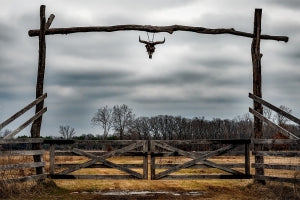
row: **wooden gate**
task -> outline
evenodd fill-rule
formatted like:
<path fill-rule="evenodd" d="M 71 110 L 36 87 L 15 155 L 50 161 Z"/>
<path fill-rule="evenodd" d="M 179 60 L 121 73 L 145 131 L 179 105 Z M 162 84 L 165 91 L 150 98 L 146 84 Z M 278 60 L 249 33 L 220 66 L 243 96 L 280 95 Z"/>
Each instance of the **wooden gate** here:
<path fill-rule="evenodd" d="M 47 144 L 50 144 L 50 177 L 56 179 L 133 179 L 147 179 L 148 175 L 148 155 L 147 157 L 148 149 L 148 141 L 136 140 L 101 141 L 97 140 L 93 141 L 83 141 L 63 140 L 49 140 L 44 142 Z M 82 174 L 82 171 L 78 174 L 72 172 L 88 168 L 100 168 L 98 169 L 107 168 L 112 168 L 122 172 L 121 174 Z M 65 164 L 67 163 L 55 163 L 55 159 L 58 156 L 78 156 L 87 158 L 88 160 L 79 164 L 73 163 Z M 141 160 L 131 159 L 140 164 L 127 164 L 117 163 L 108 159 L 115 157 L 119 157 L 120 156 L 130 156 L 142 158 Z M 100 146 L 107 145 L 108 147 L 107 151 L 92 151 L 85 148 L 92 145 L 96 145 Z M 74 143 L 72 147 L 68 150 L 56 150 L 54 149 L 62 149 L 58 147 L 61 145 L 71 144 L 69 143 Z M 139 172 L 131 168 L 139 168 Z M 85 150 L 78 148 L 78 146 L 84 147 Z M 56 172 L 56 169 L 62 169 L 62 171 Z M 130 159 L 126 159 L 126 161 L 130 161 Z"/>
<path fill-rule="evenodd" d="M 250 171 L 250 161 L 249 148 L 250 140 L 183 140 L 179 141 L 151 141 L 151 180 L 164 179 L 238 179 L 251 178 Z M 238 153 L 244 157 L 244 163 L 228 163 L 228 158 L 224 161 L 227 163 L 217 163 L 216 160 L 222 161 L 222 159 L 218 159 L 217 156 L 223 155 L 236 148 L 241 145 L 244 146 L 244 151 Z M 199 145 L 202 146 L 200 151 L 189 151 L 182 149 L 193 149 L 197 145 L 199 150 Z M 205 170 L 211 168 L 218 169 L 213 171 Z M 181 157 L 178 162 L 174 157 Z M 234 169 L 232 168 L 242 168 L 242 171 Z M 209 151 L 203 151 L 203 148 L 207 149 Z M 183 148 L 178 148 L 174 146 L 180 146 Z M 158 160 L 161 163 L 156 164 Z M 162 169 L 167 169 L 164 171 L 160 170 Z M 183 170 L 182 173 L 178 171 Z M 225 175 L 222 171 L 227 173 Z M 233 154 L 236 155 L 237 151 Z M 157 174 L 156 171 L 160 171 Z"/>

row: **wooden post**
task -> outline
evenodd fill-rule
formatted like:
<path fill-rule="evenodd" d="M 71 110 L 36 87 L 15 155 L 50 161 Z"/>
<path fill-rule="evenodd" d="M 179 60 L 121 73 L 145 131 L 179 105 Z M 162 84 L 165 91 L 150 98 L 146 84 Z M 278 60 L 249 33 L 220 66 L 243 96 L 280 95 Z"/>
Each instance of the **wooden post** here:
<path fill-rule="evenodd" d="M 150 153 L 151 157 L 151 180 L 154 180 L 155 178 L 155 141 L 150 141 L 150 151 L 151 155 Z"/>
<path fill-rule="evenodd" d="M 39 49 L 38 70 L 37 75 L 36 94 L 36 98 L 37 98 L 43 95 L 44 76 L 45 70 L 46 45 L 45 36 L 46 23 L 45 10 L 45 5 L 41 5 L 40 8 L 40 24 L 39 45 Z M 42 116 L 33 122 L 31 129 L 31 137 L 34 138 L 38 138 L 40 137 L 40 133 L 42 120 Z M 37 113 L 44 108 L 44 101 L 42 101 L 36 105 L 36 109 L 35 112 Z M 37 167 L 36 170 L 36 174 L 43 174 L 44 172 L 43 168 L 41 167 Z M 37 150 L 41 149 L 41 145 L 39 144 L 33 144 L 32 148 L 33 150 Z M 41 162 L 41 156 L 34 156 L 34 161 L 37 162 Z"/>
<path fill-rule="evenodd" d="M 253 94 L 261 98 L 262 98 L 262 94 L 261 79 L 262 79 L 261 72 L 261 59 L 262 55 L 260 52 L 261 29 L 261 25 L 262 9 L 255 9 L 254 24 L 253 38 L 251 48 L 252 59 L 253 69 Z M 254 134 L 252 138 L 258 139 L 262 138 L 263 133 L 262 132 L 263 123 L 258 117 L 254 116 Z M 261 103 L 257 102 L 254 101 L 254 110 L 260 113 L 261 114 L 263 114 L 263 108 Z M 255 163 L 264 163 L 264 159 L 263 156 L 255 156 Z M 256 168 L 255 173 L 255 175 L 264 175 L 264 169 L 262 168 Z M 262 146 L 260 145 L 254 145 L 254 151 L 258 151 L 261 150 Z M 256 182 L 265 183 L 262 181 L 254 180 Z"/>
<path fill-rule="evenodd" d="M 245 173 L 246 175 L 250 175 L 250 145 L 249 143 L 245 143 Z"/>
<path fill-rule="evenodd" d="M 144 152 L 143 161 L 143 179 L 146 179 L 147 181 L 148 177 L 148 151 L 149 153 L 148 148 L 148 142 L 150 141 L 146 140 L 145 139 L 143 146 L 143 154 Z"/>
<path fill-rule="evenodd" d="M 52 176 L 55 172 L 55 144 L 51 144 L 50 147 L 50 173 Z"/>

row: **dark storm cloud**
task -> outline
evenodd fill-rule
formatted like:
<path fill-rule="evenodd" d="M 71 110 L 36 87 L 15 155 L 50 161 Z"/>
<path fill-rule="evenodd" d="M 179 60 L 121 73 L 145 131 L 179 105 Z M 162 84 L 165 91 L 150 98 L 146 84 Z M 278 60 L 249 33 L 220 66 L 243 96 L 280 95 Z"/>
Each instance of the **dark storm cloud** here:
<path fill-rule="evenodd" d="M 125 72 L 108 71 L 88 72 L 82 70 L 82 72 L 60 72 L 57 76 L 57 81 L 56 79 L 57 84 L 61 85 L 62 86 L 83 86 L 81 87 L 90 86 L 109 86 L 117 84 L 118 85 L 122 84 L 129 78 L 130 74 Z"/>
<path fill-rule="evenodd" d="M 277 4 L 278 6 L 282 6 L 292 9 L 300 9 L 300 4 L 299 0 L 283 0 L 285 1 L 279 0 L 275 0 L 273 1 L 269 1 L 269 3 L 273 4 Z"/>

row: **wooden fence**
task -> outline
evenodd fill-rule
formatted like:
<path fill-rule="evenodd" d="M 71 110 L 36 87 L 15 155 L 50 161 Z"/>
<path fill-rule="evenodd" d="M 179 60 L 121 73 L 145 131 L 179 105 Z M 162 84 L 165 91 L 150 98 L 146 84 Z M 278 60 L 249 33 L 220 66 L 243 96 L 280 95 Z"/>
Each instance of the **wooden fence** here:
<path fill-rule="evenodd" d="M 251 178 L 250 171 L 250 157 L 249 148 L 250 140 L 191 140 L 179 141 L 137 140 L 91 141 L 57 140 L 45 140 L 44 143 L 50 145 L 50 177 L 57 179 L 126 179 L 130 178 L 139 179 L 146 179 L 151 178 L 152 180 L 161 179 L 192 179 L 207 178 L 224 179 Z M 243 163 L 224 163 L 220 164 L 209 160 L 213 157 L 220 156 L 241 145 L 243 146 Z M 208 169 L 214 168 L 226 173 L 224 174 L 201 174 L 197 173 L 192 175 L 170 175 L 173 173 L 185 169 Z M 211 145 L 216 145 L 214 150 L 192 152 L 185 147 L 192 145 Z M 122 172 L 122 174 L 90 174 L 90 172 L 83 169 L 98 168 L 99 173 L 103 172 L 107 173 L 109 167 Z M 78 156 L 87 158 L 79 163 L 77 161 Z M 168 158 L 171 162 L 163 163 L 159 160 Z M 239 168 L 243 171 L 241 172 L 232 168 Z M 66 156 L 70 159 L 68 160 L 61 158 Z M 159 173 L 155 173 L 163 169 L 166 170 Z M 74 156 L 77 157 L 77 159 L 70 158 Z M 114 161 L 113 157 L 118 157 Z M 179 160 L 184 163 L 178 163 Z M 131 160 L 135 163 L 130 163 Z M 102 170 L 104 167 L 106 171 Z M 148 174 L 150 171 L 150 177 Z"/>
<path fill-rule="evenodd" d="M 264 156 L 264 163 L 252 163 L 252 167 L 256 169 L 260 169 L 264 170 L 264 175 L 254 175 L 255 180 L 264 180 L 285 182 L 296 183 L 300 183 L 300 139 L 258 139 L 253 141 L 255 145 L 262 145 L 264 149 L 270 149 L 263 151 L 256 151 L 252 152 L 253 155 L 258 156 Z M 293 145 L 297 147 L 295 151 L 279 150 L 275 150 L 271 148 L 277 145 Z"/>
<path fill-rule="evenodd" d="M 1 176 L 1 181 L 11 182 L 18 181 L 25 182 L 23 181 L 42 179 L 46 177 L 44 173 L 43 168 L 45 166 L 45 162 L 43 162 L 43 157 L 44 151 L 40 147 L 43 142 L 43 140 L 39 138 L 19 139 L 14 139 L 12 138 L 29 125 L 38 119 L 47 111 L 47 106 L 39 111 L 32 117 L 26 121 L 24 123 L 14 130 L 0 139 L 0 150 L 2 146 L 9 146 L 9 148 L 4 148 L 0 152 L 1 164 L 0 168 Z M 47 99 L 47 94 L 45 93 L 29 104 L 0 124 L 0 130 L 21 116 L 35 106 L 43 102 L 46 97 Z M 36 175 L 25 176 L 26 172 L 23 170 L 27 168 L 35 168 L 36 172 Z M 24 156 L 26 157 L 30 156 L 33 157 L 34 161 L 27 163 L 22 163 L 23 161 L 19 158 Z M 23 149 L 17 150 L 18 147 L 20 147 L 20 144 L 26 144 L 30 146 L 30 151 L 28 148 L 25 150 Z M 9 160 L 13 162 L 15 158 L 19 159 L 19 163 L 5 163 Z M 7 176 L 7 171 L 12 170 L 12 175 Z M 18 169 L 21 173 L 15 173 Z M 5 160 L 4 157 L 9 158 Z M 21 174 L 24 177 L 20 177 Z M 10 176 L 12 178 L 6 178 Z M 29 159 L 26 158 L 25 161 Z"/>
<path fill-rule="evenodd" d="M 0 150 L 0 167 L 1 177 L 0 181 L 3 181 L 7 183 L 12 183 L 30 181 L 35 180 L 44 179 L 48 176 L 45 174 L 35 174 L 35 168 L 42 168 L 45 166 L 45 162 L 43 160 L 40 162 L 33 162 L 33 156 L 41 156 L 43 159 L 44 150 L 26 150 L 29 148 L 21 149 L 21 150 L 17 148 L 21 146 L 20 144 L 30 145 L 35 144 L 39 144 L 43 143 L 43 139 L 37 138 L 31 138 L 29 139 L 0 139 L 0 145 L 4 150 Z"/>
<path fill-rule="evenodd" d="M 171 141 L 150 141 L 151 165 L 151 179 L 155 180 L 158 179 L 238 179 L 251 178 L 250 171 L 250 159 L 249 148 L 250 140 L 176 140 Z M 227 156 L 225 161 L 221 156 L 223 155 L 239 146 L 243 146 L 244 151 L 241 157 L 241 160 L 233 160 L 232 163 L 228 163 L 228 158 L 235 158 L 238 156 Z M 209 151 L 187 151 L 183 149 L 189 146 L 213 146 L 213 148 L 209 148 Z M 164 162 L 156 164 L 160 159 L 168 157 L 174 160 L 174 157 L 181 157 L 182 162 L 172 163 Z M 214 168 L 213 172 L 205 170 L 189 170 L 192 169 L 211 169 Z M 187 170 L 187 172 L 180 172 L 180 170 Z M 167 169 L 162 172 L 161 169 Z M 239 170 L 235 169 L 239 167 Z M 158 173 L 155 171 L 161 171 Z"/>
<path fill-rule="evenodd" d="M 106 141 L 101 141 L 97 140 L 87 141 L 61 140 L 45 140 L 44 143 L 50 145 L 50 177 L 57 179 L 147 179 L 148 175 L 148 141 L 142 140 L 128 140 Z M 76 156 L 88 158 L 80 163 L 64 163 L 65 160 L 58 157 L 65 157 L 63 156 L 71 157 Z M 85 170 L 90 168 L 94 168 L 105 169 L 101 171 L 105 174 L 86 174 Z M 125 159 L 125 163 L 117 163 L 109 159 L 122 156 L 130 156 L 131 158 Z M 122 173 L 107 174 L 108 168 Z M 92 146 L 94 150 L 86 150 L 86 147 L 90 147 Z M 79 174 L 75 172 L 79 170 L 84 171 Z M 57 163 L 56 160 L 63 160 L 63 162 Z M 133 160 L 136 163 L 127 163 Z M 132 170 L 132 168 L 136 169 L 138 170 Z"/>
<path fill-rule="evenodd" d="M 273 128 L 275 131 L 275 133 L 280 133 L 289 139 L 261 139 L 255 138 L 253 141 L 254 146 L 257 148 L 252 152 L 255 157 L 261 159 L 256 159 L 255 163 L 251 166 L 257 170 L 254 176 L 255 179 L 264 181 L 267 180 L 289 182 L 300 182 L 300 141 L 299 137 L 280 126 L 268 119 L 260 113 L 253 109 L 249 107 L 249 112 L 251 113 L 262 122 Z M 257 96 L 249 93 L 249 98 L 253 99 L 255 103 L 263 105 L 282 116 L 283 116 L 297 124 L 300 125 L 300 120 L 294 116 L 277 107 Z M 276 145 L 284 145 L 288 147 L 294 144 L 294 151 L 290 151 L 284 150 L 278 151 L 278 149 L 271 147 L 276 147 Z M 266 174 L 266 170 L 273 170 L 274 172 L 269 175 Z M 265 164 L 265 160 L 270 160 L 272 158 L 271 162 Z M 288 173 L 284 173 L 283 169 L 291 172 Z"/>

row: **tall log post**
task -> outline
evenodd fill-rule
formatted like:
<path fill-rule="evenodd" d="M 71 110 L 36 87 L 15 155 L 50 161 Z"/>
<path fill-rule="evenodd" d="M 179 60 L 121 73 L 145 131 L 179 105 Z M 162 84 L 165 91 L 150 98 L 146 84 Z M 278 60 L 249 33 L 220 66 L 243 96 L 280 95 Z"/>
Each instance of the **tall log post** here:
<path fill-rule="evenodd" d="M 43 93 L 44 78 L 45 68 L 46 46 L 45 33 L 46 27 L 45 6 L 46 5 L 41 5 L 40 8 L 40 24 L 39 45 L 39 49 L 38 70 L 37 74 L 36 93 L 36 98 L 40 97 Z M 38 138 L 40 137 L 40 133 L 42 121 L 42 116 L 33 122 L 31 129 L 31 137 L 34 138 Z M 44 101 L 42 101 L 36 105 L 36 109 L 35 112 L 37 113 L 44 108 Z M 36 168 L 36 174 L 43 174 L 44 172 L 43 167 L 40 167 Z M 40 150 L 41 148 L 41 144 L 33 144 L 32 147 L 33 150 Z M 35 156 L 34 157 L 34 162 L 41 162 L 42 158 L 41 156 L 37 155 Z"/>
<path fill-rule="evenodd" d="M 262 81 L 261 68 L 261 59 L 262 55 L 260 52 L 261 29 L 261 27 L 262 9 L 255 9 L 254 24 L 253 38 L 251 48 L 252 59 L 253 69 L 253 94 L 261 98 L 262 98 L 262 89 L 261 84 L 262 86 L 261 79 Z M 254 116 L 254 134 L 252 138 L 258 139 L 262 138 L 263 134 L 262 131 L 263 123 L 258 117 Z M 262 114 L 263 114 L 263 109 L 262 104 L 254 101 L 254 110 Z M 255 156 L 255 163 L 264 163 L 264 160 L 263 156 Z M 255 171 L 255 175 L 264 175 L 264 169 L 262 168 L 256 168 Z M 254 151 L 258 151 L 262 150 L 262 145 L 254 145 Z M 255 182 L 264 183 L 264 181 L 255 180 Z"/>

